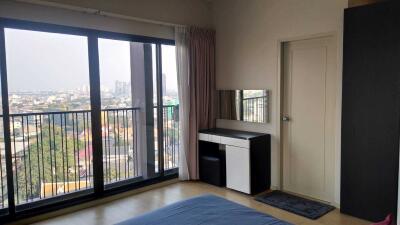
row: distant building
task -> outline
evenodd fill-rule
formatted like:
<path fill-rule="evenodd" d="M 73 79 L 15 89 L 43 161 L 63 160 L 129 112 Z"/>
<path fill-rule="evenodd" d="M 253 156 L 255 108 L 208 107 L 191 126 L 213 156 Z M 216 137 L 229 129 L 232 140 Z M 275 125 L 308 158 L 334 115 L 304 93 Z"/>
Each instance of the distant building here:
<path fill-rule="evenodd" d="M 167 91 L 166 80 L 166 74 L 164 73 L 162 73 L 162 96 L 166 96 Z"/>
<path fill-rule="evenodd" d="M 84 180 L 86 181 L 81 180 L 83 181 L 69 182 L 45 183 L 41 183 L 41 198 L 52 196 L 54 196 L 58 194 L 62 194 L 70 192 L 79 191 L 77 190 L 85 189 L 89 187 L 91 187 L 91 183 L 92 182 Z"/>
<path fill-rule="evenodd" d="M 115 87 L 114 91 L 115 95 L 120 96 L 126 96 L 130 94 L 130 84 L 129 82 L 119 81 L 115 81 Z"/>

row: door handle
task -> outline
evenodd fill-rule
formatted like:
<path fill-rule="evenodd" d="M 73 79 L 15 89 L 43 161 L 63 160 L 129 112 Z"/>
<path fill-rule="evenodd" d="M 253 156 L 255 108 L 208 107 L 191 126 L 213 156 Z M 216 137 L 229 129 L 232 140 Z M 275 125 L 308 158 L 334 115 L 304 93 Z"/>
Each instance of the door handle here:
<path fill-rule="evenodd" d="M 287 116 L 283 116 L 282 119 L 282 121 L 286 122 L 290 121 L 290 118 Z"/>

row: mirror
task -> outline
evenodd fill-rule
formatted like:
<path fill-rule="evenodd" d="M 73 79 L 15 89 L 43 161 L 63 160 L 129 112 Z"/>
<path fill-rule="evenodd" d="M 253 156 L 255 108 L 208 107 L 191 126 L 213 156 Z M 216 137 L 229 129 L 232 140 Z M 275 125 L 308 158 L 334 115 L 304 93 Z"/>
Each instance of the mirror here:
<path fill-rule="evenodd" d="M 269 94 L 267 90 L 220 90 L 218 94 L 219 94 L 219 119 L 238 120 L 247 122 L 262 123 L 267 123 L 269 118 L 268 112 Z"/>

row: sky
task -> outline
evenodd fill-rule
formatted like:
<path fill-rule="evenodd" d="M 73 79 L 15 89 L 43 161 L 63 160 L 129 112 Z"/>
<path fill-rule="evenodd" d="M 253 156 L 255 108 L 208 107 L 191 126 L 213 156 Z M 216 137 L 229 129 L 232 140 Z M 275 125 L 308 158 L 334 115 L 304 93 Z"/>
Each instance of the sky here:
<path fill-rule="evenodd" d="M 83 86 L 89 86 L 89 72 L 88 55 L 87 38 L 82 36 L 70 35 L 42 32 L 13 29 L 6 28 L 5 32 L 7 65 L 9 92 L 26 91 L 62 91 L 80 88 Z M 100 75 L 101 85 L 113 89 L 116 80 L 130 82 L 130 50 L 128 41 L 122 41 L 103 39 L 99 39 L 99 51 Z M 167 89 L 177 89 L 175 54 L 175 46 L 162 46 L 162 65 L 163 71 L 166 75 L 166 83 Z"/>

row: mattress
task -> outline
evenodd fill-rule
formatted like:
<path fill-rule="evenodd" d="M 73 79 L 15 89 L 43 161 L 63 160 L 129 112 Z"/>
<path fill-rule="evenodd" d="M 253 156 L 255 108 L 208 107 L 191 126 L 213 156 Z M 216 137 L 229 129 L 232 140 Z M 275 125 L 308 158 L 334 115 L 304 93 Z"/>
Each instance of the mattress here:
<path fill-rule="evenodd" d="M 291 225 L 291 224 L 255 210 L 213 195 L 203 195 L 175 203 L 143 215 L 130 219 L 118 224 L 119 225 L 201 225 L 280 225 Z"/>

